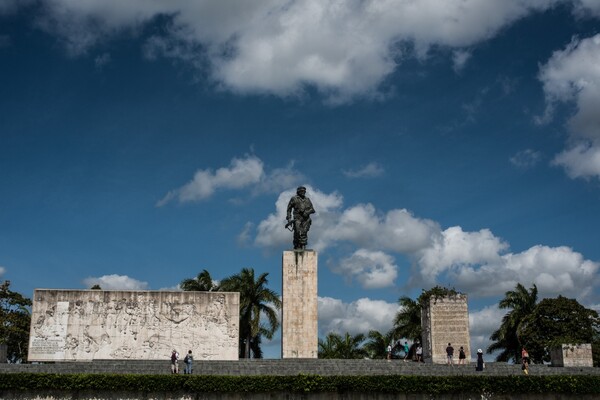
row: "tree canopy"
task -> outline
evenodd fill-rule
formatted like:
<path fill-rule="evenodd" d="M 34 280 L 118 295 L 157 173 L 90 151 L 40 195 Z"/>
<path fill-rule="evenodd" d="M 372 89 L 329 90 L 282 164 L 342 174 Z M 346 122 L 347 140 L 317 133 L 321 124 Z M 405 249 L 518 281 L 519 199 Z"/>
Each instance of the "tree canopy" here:
<path fill-rule="evenodd" d="M 362 345 L 365 339 L 365 334 L 350 335 L 347 331 L 344 336 L 333 332 L 328 334 L 324 340 L 319 340 L 318 345 L 318 357 L 328 359 L 360 359 L 368 356 L 368 352 Z"/>
<path fill-rule="evenodd" d="M 528 291 L 524 286 L 518 283 L 513 291 L 507 291 L 504 298 L 499 303 L 499 308 L 504 309 L 511 309 L 503 318 L 500 327 L 489 336 L 493 342 L 487 349 L 487 353 L 499 352 L 495 360 L 505 362 L 512 359 L 515 362 L 520 362 L 521 358 L 521 345 L 518 333 L 518 329 L 524 318 L 532 313 L 536 306 L 538 291 L 536 285 L 533 285 Z"/>
<path fill-rule="evenodd" d="M 180 286 L 183 291 L 218 291 L 219 287 L 213 279 L 208 271 L 204 269 L 194 278 L 188 278 L 181 281 Z"/>
<path fill-rule="evenodd" d="M 221 281 L 220 291 L 240 292 L 240 340 L 243 344 L 240 348 L 240 356 L 244 358 L 250 358 L 250 353 L 260 341 L 263 336 L 268 339 L 272 338 L 274 333 L 279 327 L 278 312 L 281 308 L 281 301 L 278 294 L 272 290 L 267 288 L 268 281 L 267 279 L 268 273 L 264 273 L 255 278 L 254 268 L 243 268 L 240 273 L 226 278 Z M 260 354 L 253 350 L 254 357 L 259 358 Z M 266 323 L 261 323 L 261 317 L 266 317 Z"/>
<path fill-rule="evenodd" d="M 559 296 L 556 298 L 544 299 L 537 304 L 532 313 L 524 318 L 519 326 L 518 333 L 522 343 L 527 349 L 532 360 L 537 363 L 550 361 L 549 349 L 565 344 L 571 344 L 592 343 L 598 335 L 600 324 L 600 319 L 597 312 L 586 308 L 574 299 Z"/>
<path fill-rule="evenodd" d="M 10 281 L 4 281 L 0 286 L 0 343 L 7 345 L 7 356 L 12 359 L 17 360 L 17 359 L 26 360 L 30 329 L 30 312 L 29 308 L 32 304 L 32 301 L 18 293 L 10 290 Z"/>

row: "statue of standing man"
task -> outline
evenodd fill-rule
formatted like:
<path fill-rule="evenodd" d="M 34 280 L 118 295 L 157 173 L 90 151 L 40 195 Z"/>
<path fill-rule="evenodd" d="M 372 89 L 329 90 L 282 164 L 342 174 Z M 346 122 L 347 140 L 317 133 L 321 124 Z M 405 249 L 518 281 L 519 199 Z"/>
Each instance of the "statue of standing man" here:
<path fill-rule="evenodd" d="M 286 217 L 287 221 L 286 228 L 292 226 L 294 235 L 293 240 L 294 249 L 304 250 L 307 245 L 307 235 L 312 222 L 310 215 L 316 212 L 315 211 L 309 198 L 305 196 L 306 192 L 306 188 L 302 186 L 297 188 L 296 195 L 291 198 L 288 204 Z M 292 217 L 292 209 L 293 211 L 293 220 Z"/>

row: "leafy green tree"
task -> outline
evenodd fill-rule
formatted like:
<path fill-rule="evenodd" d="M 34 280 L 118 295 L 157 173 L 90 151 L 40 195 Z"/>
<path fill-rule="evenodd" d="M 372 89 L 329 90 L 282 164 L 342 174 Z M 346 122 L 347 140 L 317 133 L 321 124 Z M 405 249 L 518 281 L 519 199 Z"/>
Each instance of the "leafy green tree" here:
<path fill-rule="evenodd" d="M 239 274 L 233 275 L 222 280 L 220 286 L 221 291 L 240 292 L 240 357 L 245 358 L 250 358 L 250 352 L 256 345 L 260 347 L 260 343 L 262 336 L 270 340 L 273 336 L 274 332 L 279 328 L 279 322 L 277 313 L 281 308 L 281 301 L 278 294 L 267 287 L 268 281 L 267 279 L 268 273 L 264 273 L 255 278 L 255 273 L 253 268 L 243 268 Z M 254 357 L 260 356 L 257 351 L 253 351 Z M 266 323 L 261 323 L 262 318 L 266 319 Z"/>
<path fill-rule="evenodd" d="M 93 290 L 101 290 L 101 286 L 98 284 L 93 285 L 90 289 Z"/>
<path fill-rule="evenodd" d="M 513 291 L 507 291 L 504 298 L 499 303 L 499 309 L 511 309 L 503 318 L 500 327 L 490 335 L 490 340 L 494 341 L 487 349 L 487 353 L 492 353 L 496 351 L 500 351 L 496 357 L 496 361 L 506 362 L 512 359 L 515 362 L 520 362 L 521 358 L 521 345 L 518 334 L 518 329 L 524 318 L 531 314 L 536 306 L 538 291 L 536 285 L 533 285 L 528 291 L 524 286 L 518 283 Z"/>
<path fill-rule="evenodd" d="M 326 336 L 325 340 L 319 340 L 319 347 L 318 358 L 325 358 L 348 359 L 358 359 L 368 357 L 368 352 L 361 346 L 365 339 L 365 334 L 358 334 L 354 336 L 346 332 L 344 336 L 331 332 Z"/>
<path fill-rule="evenodd" d="M 204 268 L 195 278 L 191 278 L 185 279 L 180 283 L 180 286 L 183 291 L 218 291 L 219 287 L 213 280 L 209 272 Z"/>
<path fill-rule="evenodd" d="M 363 347 L 367 352 L 371 359 L 383 359 L 387 358 L 387 346 L 391 344 L 394 345 L 394 336 L 396 330 L 392 329 L 384 334 L 376 330 L 372 330 L 368 333 L 367 337 L 367 341 Z"/>
<path fill-rule="evenodd" d="M 566 344 L 592 343 L 597 336 L 600 326 L 600 319 L 597 312 L 586 308 L 574 299 L 559 296 L 554 299 L 544 299 L 538 303 L 532 313 L 523 319 L 519 327 L 518 333 L 524 346 L 526 347 L 533 362 L 539 363 L 550 360 L 549 349 Z"/>
<path fill-rule="evenodd" d="M 398 302 L 401 308 L 396 315 L 394 321 L 394 337 L 407 338 L 416 341 L 422 342 L 421 338 L 422 334 L 421 321 L 421 307 L 420 303 L 406 296 L 403 296 L 399 298 Z"/>
<path fill-rule="evenodd" d="M 18 293 L 10 290 L 10 281 L 7 280 L 0 284 L 0 343 L 7 345 L 7 354 L 8 358 L 26 360 L 28 346 L 30 327 L 30 309 L 32 301 Z"/>

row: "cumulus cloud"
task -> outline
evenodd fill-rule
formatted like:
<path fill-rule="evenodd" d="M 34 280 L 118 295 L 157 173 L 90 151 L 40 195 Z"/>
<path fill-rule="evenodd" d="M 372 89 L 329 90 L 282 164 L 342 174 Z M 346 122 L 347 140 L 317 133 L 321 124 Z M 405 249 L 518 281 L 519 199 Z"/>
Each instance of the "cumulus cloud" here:
<path fill-rule="evenodd" d="M 353 253 L 350 257 L 343 259 L 333 270 L 337 273 L 351 279 L 356 278 L 364 289 L 373 289 L 393 286 L 398 273 L 398 267 L 395 265 L 393 257 L 380 251 L 371 251 L 364 249 L 359 249 Z"/>
<path fill-rule="evenodd" d="M 358 169 L 354 170 L 350 169 L 351 170 L 344 170 L 342 171 L 345 176 L 349 178 L 372 178 L 381 176 L 385 172 L 383 167 L 377 163 L 372 162 Z"/>
<path fill-rule="evenodd" d="M 210 197 L 218 190 L 234 190 L 252 187 L 250 191 L 255 194 L 266 192 L 276 192 L 293 185 L 303 179 L 302 175 L 293 169 L 293 163 L 285 168 L 278 168 L 269 173 L 265 172 L 263 161 L 255 156 L 250 155 L 243 158 L 234 158 L 228 167 L 223 167 L 216 170 L 206 169 L 197 171 L 191 181 L 181 187 L 168 192 L 157 204 L 158 208 L 176 200 L 181 203 L 202 201 Z"/>
<path fill-rule="evenodd" d="M 480 347 L 484 352 L 484 358 L 491 360 L 493 359 L 493 355 L 489 356 L 485 356 L 487 348 L 492 342 L 489 338 L 494 331 L 500 326 L 502 319 L 508 310 L 501 309 L 496 305 L 485 307 L 483 309 L 469 312 L 469 327 L 471 343 L 471 357 L 476 359 L 476 352 Z"/>
<path fill-rule="evenodd" d="M 540 68 L 539 78 L 542 82 L 546 99 L 546 109 L 544 115 L 536 119 L 540 123 L 545 123 L 552 119 L 556 106 L 561 103 L 574 104 L 576 109 L 575 113 L 569 118 L 568 125 L 570 136 L 567 149 L 557 155 L 553 162 L 556 165 L 564 167 L 570 177 L 575 178 L 600 178 L 600 115 L 597 111 L 597 105 L 600 101 L 600 71 L 597 67 L 600 62 L 600 34 L 584 39 L 574 38 L 568 46 L 562 50 L 555 51 L 546 64 Z"/>
<path fill-rule="evenodd" d="M 6 268 L 2 266 L 0 266 L 0 276 L 3 276 L 6 272 Z"/>
<path fill-rule="evenodd" d="M 386 332 L 392 328 L 394 318 L 399 308 L 398 304 L 393 304 L 380 300 L 374 300 L 367 298 L 362 298 L 350 303 L 345 303 L 338 299 L 327 297 L 318 297 L 319 335 L 324 336 L 331 332 L 342 334 L 348 332 L 352 334 L 367 333 L 371 330 L 377 330 L 381 332 Z"/>
<path fill-rule="evenodd" d="M 592 293 L 600 263 L 585 259 L 583 255 L 568 247 L 552 247 L 537 245 L 518 253 L 510 252 L 508 243 L 495 235 L 488 229 L 465 231 L 459 225 L 443 229 L 434 221 L 417 217 L 405 209 L 394 209 L 385 213 L 377 211 L 372 204 L 359 204 L 344 209 L 342 196 L 337 193 L 326 194 L 308 185 L 307 195 L 311 198 L 316 211 L 310 233 L 310 245 L 320 252 L 338 246 L 354 246 L 355 250 L 350 257 L 332 263 L 332 270 L 368 289 L 385 287 L 392 284 L 399 273 L 395 260 L 396 254 L 412 262 L 410 284 L 431 286 L 448 280 L 458 289 L 476 296 L 497 296 L 511 290 L 519 283 L 526 285 L 536 284 L 540 292 L 548 296 L 565 295 L 585 300 Z M 280 194 L 275 205 L 276 210 L 257 225 L 246 224 L 240 236 L 247 239 L 254 236 L 254 245 L 272 249 L 279 249 L 289 245 L 289 235 L 282 235 L 288 201 L 295 191 L 290 190 Z"/>
<path fill-rule="evenodd" d="M 104 290 L 144 290 L 148 289 L 148 283 L 123 275 L 112 274 L 110 275 L 106 275 L 99 277 L 88 277 L 83 280 L 83 284 L 88 288 L 89 288 L 97 284 Z"/>
<path fill-rule="evenodd" d="M 552 163 L 565 169 L 568 176 L 572 178 L 581 178 L 600 177 L 600 143 L 580 141 L 580 142 L 565 150 L 556 156 Z"/>
<path fill-rule="evenodd" d="M 541 158 L 541 152 L 530 149 L 526 149 L 518 152 L 509 159 L 511 163 L 518 168 L 523 169 L 527 169 L 532 168 L 540 162 Z"/>
<path fill-rule="evenodd" d="M 497 261 L 500 259 L 500 252 L 504 251 L 508 246 L 505 242 L 496 237 L 487 229 L 483 229 L 477 232 L 464 232 L 461 227 L 450 227 L 437 235 L 431 245 L 417 252 L 417 257 L 421 275 L 427 281 L 433 283 L 438 275 L 451 267 L 456 266 L 477 265 Z"/>
<path fill-rule="evenodd" d="M 584 258 L 582 254 L 574 251 L 568 247 L 552 247 L 537 245 L 519 253 L 510 253 L 502 255 L 497 262 L 485 264 L 478 266 L 464 266 L 454 271 L 452 277 L 459 288 L 475 295 L 488 296 L 499 295 L 509 290 L 513 290 L 518 282 L 528 287 L 533 284 L 537 285 L 540 295 L 544 297 L 554 297 L 560 294 L 565 296 L 576 297 L 583 301 L 591 295 L 594 286 L 598 284 L 597 272 L 600 264 Z"/>
<path fill-rule="evenodd" d="M 465 4 L 464 0 L 417 0 L 408 2 L 400 0 L 334 1 L 313 0 L 280 2 L 273 0 L 254 2 L 195 2 L 179 1 L 161 2 L 105 0 L 87 1 L 47 0 L 38 13 L 37 26 L 56 36 L 72 55 L 83 54 L 99 43 L 121 34 L 140 35 L 143 27 L 161 15 L 169 20 L 160 33 L 154 33 L 145 46 L 145 53 L 155 58 L 162 54 L 189 62 L 196 67 L 206 69 L 211 77 L 223 87 L 241 93 L 270 93 L 281 96 L 301 95 L 307 85 L 330 97 L 330 101 L 347 101 L 357 96 L 379 96 L 381 83 L 408 57 L 416 55 L 424 60 L 433 46 L 457 49 L 451 62 L 460 70 L 469 57 L 464 49 L 491 38 L 508 25 L 535 12 L 542 12 L 566 0 L 508 0 L 495 2 L 474 0 Z M 592 0 L 576 0 L 579 12 L 598 11 Z M 16 1 L 5 1 L 5 10 L 14 9 Z"/>

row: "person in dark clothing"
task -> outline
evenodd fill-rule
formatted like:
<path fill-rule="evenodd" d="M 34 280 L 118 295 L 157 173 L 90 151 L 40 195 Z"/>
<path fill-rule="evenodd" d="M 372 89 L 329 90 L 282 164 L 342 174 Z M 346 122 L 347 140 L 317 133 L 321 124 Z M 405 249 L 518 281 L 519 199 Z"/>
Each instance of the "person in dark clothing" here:
<path fill-rule="evenodd" d="M 448 345 L 446 349 L 447 357 L 447 364 L 449 365 L 453 365 L 453 359 L 454 349 L 451 345 L 451 343 L 448 343 Z"/>
<path fill-rule="evenodd" d="M 485 369 L 485 364 L 483 358 L 483 353 L 482 349 L 478 349 L 477 352 L 477 360 L 476 371 L 483 371 L 484 367 Z"/>

